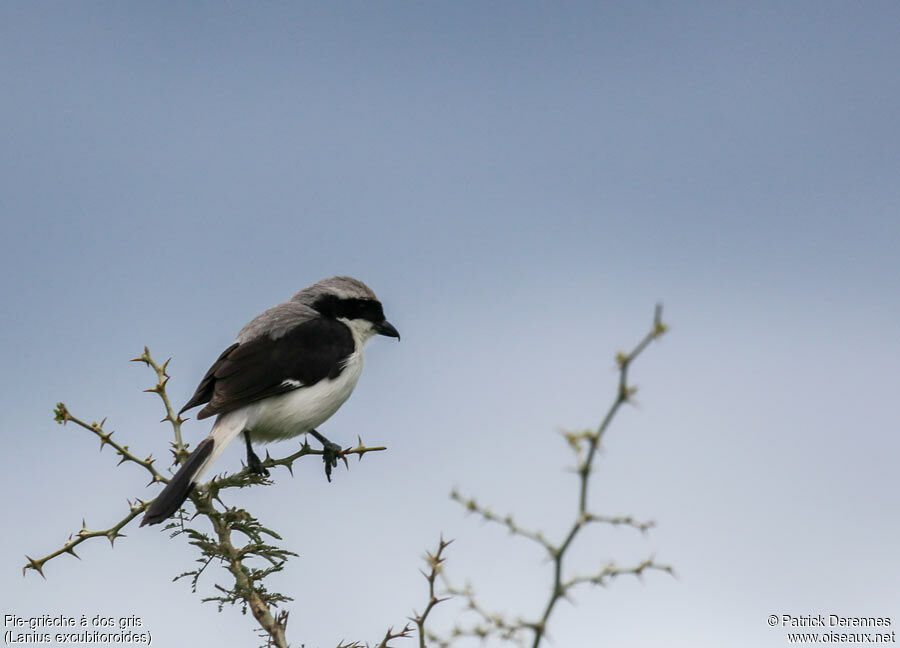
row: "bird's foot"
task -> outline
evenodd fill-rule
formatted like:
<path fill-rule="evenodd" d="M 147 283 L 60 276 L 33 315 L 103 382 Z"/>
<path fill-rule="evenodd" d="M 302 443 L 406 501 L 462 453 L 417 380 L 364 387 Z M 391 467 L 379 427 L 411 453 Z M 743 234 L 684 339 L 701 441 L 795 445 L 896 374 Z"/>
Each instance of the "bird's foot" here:
<path fill-rule="evenodd" d="M 262 466 L 262 462 L 252 449 L 249 435 L 245 430 L 244 434 L 247 452 L 247 468 L 249 473 L 269 477 L 269 471 Z"/>
<path fill-rule="evenodd" d="M 248 464 L 247 468 L 250 473 L 263 476 L 269 476 L 269 471 L 262 466 L 262 462 L 256 454 L 254 453 L 248 455 Z"/>
<path fill-rule="evenodd" d="M 325 466 L 326 479 L 330 482 L 332 470 L 337 466 L 338 461 L 341 457 L 343 449 L 340 445 L 332 442 L 315 430 L 309 431 L 316 439 L 322 443 L 323 447 L 323 459 Z"/>

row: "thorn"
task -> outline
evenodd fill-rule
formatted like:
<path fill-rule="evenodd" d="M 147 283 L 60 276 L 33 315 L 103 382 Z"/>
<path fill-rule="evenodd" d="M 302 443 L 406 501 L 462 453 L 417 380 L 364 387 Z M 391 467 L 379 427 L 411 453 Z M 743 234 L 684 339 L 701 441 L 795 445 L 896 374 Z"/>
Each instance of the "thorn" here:
<path fill-rule="evenodd" d="M 145 346 L 143 353 L 139 356 L 130 360 L 132 362 L 144 362 L 148 367 L 150 364 L 150 353 L 148 347 Z"/>
<path fill-rule="evenodd" d="M 666 332 L 669 328 L 662 321 L 662 314 L 663 304 L 660 302 L 655 305 L 654 316 L 654 335 L 659 336 Z"/>
<path fill-rule="evenodd" d="M 103 447 L 110 441 L 113 431 L 111 431 L 106 433 L 98 432 L 98 436 L 100 437 L 101 442 L 100 447 L 100 451 L 102 451 Z"/>
<path fill-rule="evenodd" d="M 293 478 L 293 476 L 292 463 L 287 463 L 286 466 L 290 473 Z"/>
<path fill-rule="evenodd" d="M 170 356 L 162 365 L 161 364 L 160 370 L 165 376 L 166 369 L 171 360 Z"/>
<path fill-rule="evenodd" d="M 26 555 L 26 558 L 30 563 L 23 568 L 23 576 L 24 578 L 26 569 L 30 568 L 36 571 L 46 580 L 46 578 L 42 570 L 43 561 L 40 561 L 33 559 Z"/>
<path fill-rule="evenodd" d="M 65 552 L 69 553 L 79 560 L 81 560 L 80 558 L 74 550 L 74 548 L 70 546 L 71 547 L 66 548 Z"/>

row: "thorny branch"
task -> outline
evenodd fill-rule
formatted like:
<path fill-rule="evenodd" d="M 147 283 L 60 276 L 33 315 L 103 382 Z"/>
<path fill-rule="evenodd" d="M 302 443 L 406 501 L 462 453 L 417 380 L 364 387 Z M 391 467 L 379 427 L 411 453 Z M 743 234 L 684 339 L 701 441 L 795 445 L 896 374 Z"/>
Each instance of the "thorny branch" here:
<path fill-rule="evenodd" d="M 28 569 L 36 571 L 44 578 L 43 567 L 46 562 L 64 553 L 80 558 L 74 550 L 76 546 L 89 539 L 99 537 L 106 537 L 114 547 L 115 538 L 126 537 L 120 530 L 145 510 L 150 503 L 136 498 L 134 503 L 128 501 L 129 511 L 120 521 L 106 529 L 90 531 L 83 519 L 81 529 L 69 535 L 67 540 L 59 549 L 37 560 L 26 555 L 27 562 L 23 569 L 23 577 Z M 99 422 L 87 423 L 71 414 L 63 403 L 58 403 L 54 411 L 55 421 L 61 424 L 71 422 L 94 433 L 100 440 L 100 451 L 108 444 L 121 458 L 118 465 L 128 462 L 134 463 L 144 468 L 152 476 L 148 486 L 158 482 L 167 483 L 168 479 L 162 476 L 153 466 L 154 460 L 151 455 L 142 460 L 130 451 L 127 445 L 122 445 L 112 439 L 113 431 L 104 431 L 105 418 Z"/>
<path fill-rule="evenodd" d="M 444 577 L 447 593 L 463 597 L 469 610 L 480 619 L 474 627 L 455 627 L 453 636 L 473 636 L 483 639 L 492 635 L 504 640 L 520 640 L 523 633 L 530 631 L 532 635 L 532 648 L 537 648 L 546 636 L 549 620 L 558 601 L 569 597 L 571 589 L 581 584 L 604 585 L 611 580 L 624 575 L 642 576 L 645 571 L 654 570 L 674 574 L 672 567 L 658 563 L 651 557 L 633 566 L 619 566 L 611 562 L 595 573 L 583 576 L 564 577 L 564 564 L 567 553 L 581 530 L 591 523 L 630 527 L 643 533 L 655 525 L 652 521 L 640 522 L 629 516 L 609 516 L 594 514 L 588 510 L 589 483 L 597 450 L 614 417 L 622 405 L 628 402 L 637 389 L 628 383 L 628 369 L 650 343 L 664 334 L 668 328 L 662 321 L 662 306 L 657 304 L 651 329 L 628 354 L 621 352 L 615 356 L 619 372 L 616 396 L 597 429 L 578 432 L 567 432 L 564 437 L 576 456 L 576 472 L 579 477 L 577 515 L 561 542 L 555 543 L 547 539 L 542 532 L 529 530 L 516 523 L 511 515 L 502 516 L 481 505 L 473 498 L 466 498 L 454 490 L 450 496 L 471 512 L 490 522 L 504 526 L 514 535 L 523 537 L 541 546 L 548 556 L 553 566 L 553 578 L 548 599 L 538 620 L 509 620 L 501 615 L 489 612 L 479 603 L 469 585 L 462 589 L 455 587 Z M 440 646 L 449 646 L 453 640 L 437 640 Z"/>
<path fill-rule="evenodd" d="M 188 456 L 187 449 L 182 440 L 181 429 L 181 424 L 187 420 L 175 412 L 169 399 L 165 388 L 170 377 L 166 371 L 171 358 L 167 359 L 162 365 L 157 364 L 153 359 L 150 353 L 149 348 L 145 346 L 142 354 L 130 361 L 135 362 L 143 362 L 149 367 L 153 369 L 157 376 L 157 384 L 144 392 L 155 393 L 160 397 L 167 415 L 160 422 L 171 422 L 175 439 L 172 445 L 172 449 L 175 465 L 181 464 Z"/>
<path fill-rule="evenodd" d="M 436 580 L 446 559 L 443 556 L 443 552 L 453 541 L 445 541 L 442 536 L 434 553 L 426 552 L 425 561 L 429 568 L 427 572 L 423 570 L 421 572 L 428 584 L 428 593 L 429 597 L 426 606 L 421 614 L 414 611 L 410 620 L 414 622 L 418 628 L 419 648 L 426 648 L 426 632 L 425 625 L 427 618 L 434 607 L 449 597 L 440 598 L 436 595 L 435 586 Z"/>
<path fill-rule="evenodd" d="M 262 581 L 269 575 L 282 570 L 287 559 L 297 554 L 266 542 L 265 538 L 282 539 L 277 533 L 265 527 L 246 510 L 231 508 L 219 509 L 221 490 L 228 488 L 239 488 L 254 484 L 272 484 L 270 480 L 244 470 L 215 478 L 191 492 L 191 500 L 196 508 L 196 516 L 208 519 L 213 529 L 214 537 L 187 526 L 183 513 L 167 525 L 174 535 L 187 534 L 190 543 L 200 550 L 199 568 L 179 575 L 174 580 L 190 577 L 191 587 L 195 591 L 200 577 L 208 565 L 215 561 L 221 562 L 235 580 L 232 588 L 214 585 L 220 595 L 202 599 L 219 603 L 220 610 L 226 603 L 250 609 L 259 624 L 267 646 L 287 648 L 285 633 L 288 617 L 287 611 L 275 612 L 276 606 L 292 599 L 284 595 L 267 590 Z M 81 530 L 71 534 L 66 542 L 57 550 L 37 559 L 27 556 L 23 575 L 30 569 L 44 576 L 43 567 L 47 562 L 64 553 L 78 557 L 74 548 L 90 538 L 105 537 L 113 544 L 116 538 L 125 537 L 121 531 L 129 522 L 141 514 L 152 502 L 135 499 L 135 503 L 129 502 L 129 512 L 115 524 L 104 530 L 89 530 L 83 520 Z M 105 421 L 88 423 L 74 416 L 63 403 L 59 403 L 54 411 L 56 421 L 61 424 L 71 422 L 95 434 L 100 440 L 100 450 L 109 445 L 120 458 L 119 464 L 134 463 L 146 470 L 151 478 L 148 486 L 154 483 L 167 483 L 168 479 L 156 470 L 152 456 L 143 459 L 112 438 L 113 432 L 104 430 Z M 167 414 L 162 420 L 171 423 L 174 436 L 172 446 L 173 464 L 178 465 L 188 456 L 188 450 L 181 437 L 181 425 L 185 420 L 174 411 L 166 391 L 168 360 L 161 365 L 154 361 L 147 347 L 134 361 L 143 362 L 155 372 L 157 383 L 145 391 L 158 394 Z M 307 455 L 322 455 L 324 451 L 312 449 L 305 441 L 297 452 L 282 458 L 272 458 L 268 453 L 262 467 L 284 466 L 292 473 L 293 462 Z M 367 447 L 359 438 L 357 446 L 344 449 L 338 455 L 347 465 L 347 457 L 354 454 L 361 459 L 366 453 L 386 450 L 383 446 Z M 389 648 L 391 640 L 407 637 L 410 629 L 405 627 L 398 633 L 388 630 L 378 647 Z M 248 539 L 246 544 L 235 543 L 234 531 Z M 253 567 L 252 559 L 263 560 L 263 567 Z M 357 641 L 338 648 L 361 646 Z"/>

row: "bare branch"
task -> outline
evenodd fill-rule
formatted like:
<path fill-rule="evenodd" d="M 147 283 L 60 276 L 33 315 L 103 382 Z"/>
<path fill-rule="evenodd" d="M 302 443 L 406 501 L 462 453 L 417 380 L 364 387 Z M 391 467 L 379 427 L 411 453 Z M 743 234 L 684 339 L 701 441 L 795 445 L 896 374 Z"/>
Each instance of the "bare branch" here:
<path fill-rule="evenodd" d="M 163 403 L 166 415 L 160 422 L 169 421 L 172 426 L 175 440 L 173 446 L 174 461 L 176 465 L 181 464 L 189 454 L 182 440 L 181 425 L 186 419 L 175 412 L 167 395 L 165 388 L 170 377 L 166 371 L 171 358 L 167 360 L 161 365 L 157 364 L 151 356 L 149 348 L 145 346 L 142 354 L 130 361 L 135 362 L 141 362 L 153 369 L 157 376 L 157 385 L 144 391 L 158 394 Z"/>
<path fill-rule="evenodd" d="M 482 508 L 474 498 L 464 498 L 458 491 L 454 490 L 451 493 L 451 498 L 464 506 L 467 512 L 476 514 L 484 520 L 502 525 L 508 529 L 511 534 L 526 538 L 540 545 L 552 556 L 558 551 L 558 548 L 546 539 L 540 531 L 530 531 L 516 524 L 512 516 L 508 514 L 502 517 L 494 513 L 489 508 Z"/>
<path fill-rule="evenodd" d="M 58 403 L 54 410 L 55 420 L 63 425 L 70 421 L 87 430 L 91 431 L 100 438 L 100 450 L 102 451 L 105 445 L 112 447 L 121 458 L 117 465 L 127 462 L 131 462 L 141 466 L 151 474 L 151 483 L 167 483 L 168 479 L 162 476 L 153 465 L 155 459 L 148 455 L 145 459 L 141 459 L 130 451 L 127 445 L 123 446 L 112 439 L 113 431 L 104 432 L 105 419 L 98 423 L 94 422 L 89 424 L 71 414 L 64 403 Z"/>
<path fill-rule="evenodd" d="M 546 636 L 548 622 L 558 601 L 569 596 L 571 589 L 583 583 L 602 585 L 619 576 L 630 574 L 640 578 L 645 571 L 652 570 L 674 573 L 671 567 L 654 562 L 652 558 L 631 567 L 618 567 L 611 563 L 596 573 L 588 576 L 564 577 L 564 560 L 569 549 L 582 529 L 592 523 L 631 527 L 643 533 L 655 525 L 652 521 L 640 522 L 629 516 L 610 516 L 591 513 L 588 509 L 589 484 L 598 447 L 620 407 L 631 399 L 637 388 L 628 384 L 628 371 L 631 365 L 652 342 L 667 331 L 667 327 L 662 321 L 662 306 L 656 305 L 651 330 L 639 341 L 629 353 L 618 352 L 616 359 L 619 373 L 616 392 L 612 403 L 596 429 L 577 432 L 564 432 L 563 436 L 576 457 L 576 473 L 579 477 L 577 513 L 562 542 L 554 545 L 540 531 L 527 530 L 516 523 L 511 515 L 499 516 L 472 498 L 465 498 L 454 490 L 450 496 L 468 511 L 478 515 L 484 520 L 505 526 L 512 534 L 526 538 L 538 544 L 549 554 L 553 567 L 553 576 L 549 595 L 539 620 L 529 621 L 520 619 L 513 621 L 489 612 L 478 603 L 470 586 L 461 591 L 447 584 L 447 592 L 466 598 L 468 609 L 479 617 L 481 622 L 470 628 L 456 627 L 454 636 L 475 636 L 483 638 L 492 635 L 509 640 L 518 639 L 524 630 L 532 633 L 532 648 L 537 648 Z M 450 645 L 449 640 L 441 645 Z"/>
<path fill-rule="evenodd" d="M 640 579 L 645 571 L 661 571 L 672 576 L 676 575 L 672 566 L 656 563 L 651 556 L 638 564 L 630 567 L 618 567 L 612 562 L 595 574 L 586 576 L 576 576 L 567 580 L 562 586 L 566 591 L 580 584 L 588 584 L 606 586 L 609 581 L 621 576 L 630 575 Z"/>
<path fill-rule="evenodd" d="M 409 634 L 413 629 L 407 624 L 398 632 L 394 633 L 392 627 L 388 629 L 380 643 L 375 648 L 391 648 L 390 642 L 395 639 L 404 638 L 409 638 Z"/>
<path fill-rule="evenodd" d="M 445 572 L 441 572 L 441 577 L 445 590 L 451 596 L 463 598 L 466 602 L 466 609 L 476 615 L 480 619 L 473 626 L 465 627 L 458 625 L 453 629 L 453 637 L 476 637 L 483 640 L 493 636 L 505 641 L 509 641 L 521 644 L 523 631 L 530 629 L 527 623 L 520 619 L 510 620 L 502 614 L 489 611 L 480 604 L 476 597 L 471 583 L 466 583 L 465 587 L 461 588 L 453 585 L 449 580 Z M 434 636 L 432 638 L 443 648 L 449 648 L 452 644 L 452 639 L 447 639 Z"/>
<path fill-rule="evenodd" d="M 144 511 L 149 504 L 138 500 L 133 504 L 129 501 L 129 512 L 116 524 L 106 529 L 92 531 L 88 529 L 84 520 L 80 530 L 69 535 L 68 539 L 59 549 L 39 559 L 34 559 L 26 555 L 27 562 L 23 569 L 23 577 L 28 569 L 36 571 L 44 578 L 43 565 L 50 560 L 65 553 L 80 559 L 74 549 L 83 542 L 92 538 L 104 537 L 108 539 L 113 547 L 116 539 L 125 536 L 120 530 L 129 522 Z"/>
<path fill-rule="evenodd" d="M 656 523 L 652 520 L 642 522 L 636 520 L 631 516 L 609 516 L 597 515 L 589 513 L 584 513 L 584 522 L 589 523 L 591 522 L 605 524 L 613 526 L 628 526 L 642 533 L 646 533 L 650 529 L 655 527 Z"/>
<path fill-rule="evenodd" d="M 425 640 L 426 636 L 425 623 L 428 616 L 434 607 L 447 599 L 437 597 L 435 590 L 435 584 L 438 574 L 441 573 L 443 564 L 446 559 L 443 556 L 443 552 L 453 541 L 445 541 L 441 535 L 437 549 L 434 553 L 426 552 L 425 560 L 429 568 L 427 573 L 423 571 L 422 573 L 428 583 L 429 597 L 428 602 L 423 612 L 420 614 L 413 612 L 414 616 L 409 619 L 416 624 L 418 631 L 420 648 L 426 648 Z"/>
<path fill-rule="evenodd" d="M 554 575 L 550 596 L 540 620 L 532 625 L 534 633 L 532 648 L 537 648 L 545 635 L 549 619 L 557 602 L 568 595 L 569 587 L 563 579 L 563 566 L 565 554 L 579 532 L 587 521 L 599 519 L 588 514 L 587 507 L 589 481 L 597 449 L 602 439 L 619 409 L 634 393 L 637 389 L 628 385 L 628 371 L 631 365 L 649 345 L 653 341 L 666 332 L 667 327 L 662 321 L 662 306 L 658 303 L 655 308 L 653 322 L 651 329 L 628 354 L 618 353 L 616 358 L 619 369 L 619 378 L 617 392 L 612 404 L 595 433 L 585 435 L 587 450 L 583 457 L 577 471 L 580 479 L 579 494 L 578 515 L 554 558 Z M 607 573 L 607 578 L 614 575 Z M 576 456 L 581 454 L 576 450 Z"/>

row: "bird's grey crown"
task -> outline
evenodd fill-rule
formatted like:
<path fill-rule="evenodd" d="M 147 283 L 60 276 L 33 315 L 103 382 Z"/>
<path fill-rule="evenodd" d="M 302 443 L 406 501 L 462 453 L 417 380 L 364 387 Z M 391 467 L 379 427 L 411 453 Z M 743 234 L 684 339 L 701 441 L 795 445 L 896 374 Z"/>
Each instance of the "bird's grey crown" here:
<path fill-rule="evenodd" d="M 376 299 L 374 292 L 364 283 L 354 278 L 345 276 L 336 276 L 321 280 L 295 293 L 289 301 L 276 305 L 259 314 L 240 330 L 235 341 L 243 343 L 264 335 L 277 339 L 283 336 L 291 329 L 320 315 L 312 306 L 320 297 L 334 295 L 341 299 Z"/>
<path fill-rule="evenodd" d="M 341 299 L 364 299 L 377 300 L 375 293 L 363 282 L 354 278 L 346 276 L 336 276 L 321 280 L 299 291 L 292 296 L 290 302 L 297 302 L 311 306 L 322 296 L 333 295 Z"/>

